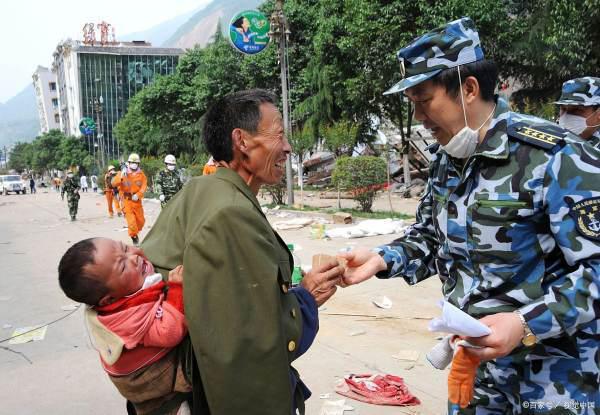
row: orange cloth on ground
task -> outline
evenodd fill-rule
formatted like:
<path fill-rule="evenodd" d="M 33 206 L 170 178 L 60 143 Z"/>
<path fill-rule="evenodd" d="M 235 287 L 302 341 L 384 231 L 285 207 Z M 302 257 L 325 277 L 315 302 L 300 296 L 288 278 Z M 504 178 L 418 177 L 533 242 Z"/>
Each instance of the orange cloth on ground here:
<path fill-rule="evenodd" d="M 119 193 L 124 201 L 123 205 L 123 209 L 128 227 L 128 233 L 130 237 L 134 237 L 138 235 L 145 223 L 144 210 L 143 212 L 142 200 L 147 187 L 147 178 L 141 169 L 134 171 L 129 170 L 125 176 L 120 171 L 112 181 L 112 186 L 119 188 Z M 133 195 L 138 195 L 138 201 L 132 200 Z"/>
<path fill-rule="evenodd" d="M 452 404 L 457 404 L 462 408 L 466 408 L 473 397 L 474 391 L 474 384 L 477 370 L 481 362 L 477 357 L 472 356 L 466 352 L 464 347 L 459 346 L 453 358 L 450 372 L 448 376 L 448 399 Z"/>
<path fill-rule="evenodd" d="M 210 175 L 215 173 L 217 169 L 217 166 L 215 165 L 205 164 L 204 168 L 203 169 L 203 175 Z"/>

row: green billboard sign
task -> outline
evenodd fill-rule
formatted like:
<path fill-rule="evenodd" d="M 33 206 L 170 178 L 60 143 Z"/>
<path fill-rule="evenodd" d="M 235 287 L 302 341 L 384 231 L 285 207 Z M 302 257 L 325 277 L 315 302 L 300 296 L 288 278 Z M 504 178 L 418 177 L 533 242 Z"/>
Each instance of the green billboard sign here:
<path fill-rule="evenodd" d="M 260 52 L 266 48 L 270 40 L 268 34 L 270 27 L 269 20 L 260 12 L 252 10 L 247 10 L 234 15 L 230 24 L 230 39 L 233 46 L 239 51 L 243 53 L 252 55 Z"/>

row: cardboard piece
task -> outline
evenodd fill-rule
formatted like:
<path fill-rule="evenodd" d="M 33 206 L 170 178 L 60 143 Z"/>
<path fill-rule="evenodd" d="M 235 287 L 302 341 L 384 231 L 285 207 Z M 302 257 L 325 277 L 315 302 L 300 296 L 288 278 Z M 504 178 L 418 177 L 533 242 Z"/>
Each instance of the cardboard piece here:
<path fill-rule="evenodd" d="M 334 214 L 333 215 L 333 222 L 336 224 L 349 224 L 353 223 L 353 219 L 351 214 L 350 213 L 342 212 L 338 212 Z"/>

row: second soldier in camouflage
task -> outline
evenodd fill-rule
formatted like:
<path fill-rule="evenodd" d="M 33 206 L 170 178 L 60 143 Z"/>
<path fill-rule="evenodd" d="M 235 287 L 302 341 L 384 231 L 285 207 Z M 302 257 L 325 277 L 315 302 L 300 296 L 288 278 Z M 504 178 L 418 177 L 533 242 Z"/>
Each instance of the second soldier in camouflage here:
<path fill-rule="evenodd" d="M 75 221 L 78 210 L 78 203 L 80 198 L 79 189 L 79 180 L 75 178 L 72 172 L 68 170 L 67 177 L 63 183 L 61 194 L 64 200 L 64 194 L 66 193 L 67 197 L 67 201 L 69 210 L 69 214 L 71 218 L 71 221 Z"/>
<path fill-rule="evenodd" d="M 160 171 L 157 176 L 154 183 L 155 187 L 155 193 L 159 194 L 159 199 L 163 208 L 168 202 L 183 186 L 182 181 L 176 169 L 176 158 L 172 155 L 167 155 L 164 160 L 165 164 L 165 169 Z"/>

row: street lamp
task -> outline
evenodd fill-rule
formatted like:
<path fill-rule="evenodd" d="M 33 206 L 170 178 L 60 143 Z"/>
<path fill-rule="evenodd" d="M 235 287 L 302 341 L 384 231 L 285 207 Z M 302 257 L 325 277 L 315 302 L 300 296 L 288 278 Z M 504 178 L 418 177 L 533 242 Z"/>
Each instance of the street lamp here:
<path fill-rule="evenodd" d="M 281 68 L 282 98 L 283 114 L 284 128 L 286 135 L 291 135 L 289 112 L 288 89 L 288 66 L 286 50 L 287 45 L 291 32 L 289 29 L 287 21 L 283 11 L 283 0 L 276 0 L 275 9 L 271 15 L 270 20 L 270 30 L 268 36 L 278 44 L 278 56 Z M 293 186 L 293 180 L 291 156 L 286 160 L 286 178 L 288 201 L 288 205 L 293 205 L 294 201 Z"/>

